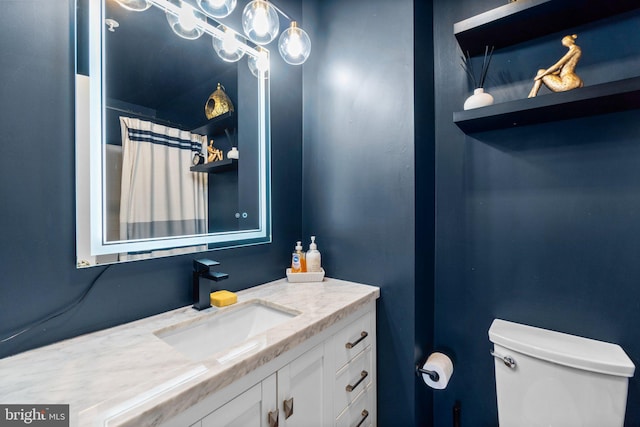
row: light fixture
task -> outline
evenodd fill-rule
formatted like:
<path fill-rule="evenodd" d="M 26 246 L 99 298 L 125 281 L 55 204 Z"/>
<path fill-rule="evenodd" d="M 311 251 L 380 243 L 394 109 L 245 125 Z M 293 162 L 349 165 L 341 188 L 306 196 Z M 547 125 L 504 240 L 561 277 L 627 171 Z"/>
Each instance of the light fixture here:
<path fill-rule="evenodd" d="M 152 4 L 165 11 L 167 19 L 173 31 L 178 35 L 187 39 L 196 39 L 204 33 L 211 35 L 214 49 L 220 58 L 228 62 L 239 61 L 247 52 L 254 53 L 248 56 L 248 64 L 252 74 L 259 78 L 268 78 L 269 62 L 269 51 L 259 46 L 272 42 L 279 33 L 279 24 L 278 12 L 291 22 L 290 27 L 281 34 L 278 44 L 278 49 L 285 62 L 292 65 L 299 65 L 304 63 L 310 55 L 311 42 L 307 33 L 298 27 L 297 23 L 281 10 L 267 0 L 252 0 L 244 8 L 242 19 L 243 28 L 248 39 L 258 45 L 254 48 L 244 44 L 242 36 L 225 25 L 221 24 L 216 27 L 211 24 L 217 22 L 212 18 L 207 19 L 206 14 L 212 17 L 220 17 L 215 14 L 223 10 L 229 14 L 237 4 L 237 0 L 196 0 L 199 9 L 184 1 L 178 0 L 115 0 L 121 4 L 145 6 L 144 11 Z"/>
<path fill-rule="evenodd" d="M 290 27 L 281 34 L 278 45 L 279 51 L 285 62 L 292 65 L 299 65 L 305 62 L 309 56 L 311 49 L 311 42 L 309 37 L 305 31 L 298 27 L 296 21 L 292 21 Z"/>
<path fill-rule="evenodd" d="M 219 25 L 217 28 L 222 31 L 224 35 L 220 37 L 213 36 L 212 41 L 213 47 L 220 58 L 227 62 L 235 62 L 239 60 L 244 56 L 244 51 L 239 47 L 242 40 L 239 34 L 223 25 Z"/>
<path fill-rule="evenodd" d="M 279 8 L 265 0 L 254 0 L 245 6 L 243 13 L 242 25 L 245 33 L 249 39 L 255 43 L 262 45 L 268 44 L 276 38 L 279 30 L 279 25 L 278 12 L 291 21 L 291 26 L 281 34 L 279 41 L 279 51 L 284 60 L 291 65 L 299 65 L 305 62 L 309 56 L 311 48 L 311 42 L 309 36 L 305 31 L 298 27 L 297 22 L 293 20 Z"/>
<path fill-rule="evenodd" d="M 186 39 L 193 40 L 199 38 L 204 32 L 198 21 L 206 22 L 206 18 L 203 13 L 199 12 L 186 2 L 181 2 L 177 2 L 180 6 L 179 14 L 176 16 L 175 14 L 168 11 L 166 13 L 167 20 L 175 33 L 181 37 Z M 176 1 L 170 1 L 175 4 L 176 4 Z"/>
<path fill-rule="evenodd" d="M 269 60 L 269 55 L 267 50 L 261 47 L 257 47 L 258 56 L 249 56 L 248 61 L 248 66 L 251 72 L 255 77 L 267 79 L 270 65 Z"/>
<path fill-rule="evenodd" d="M 214 18 L 223 18 L 229 15 L 235 8 L 237 4 L 237 0 L 197 0 L 198 6 L 208 15 Z"/>
<path fill-rule="evenodd" d="M 243 30 L 250 40 L 257 44 L 264 45 L 269 43 L 277 37 L 279 30 L 279 23 L 278 14 L 275 7 L 266 0 L 253 0 L 245 6 L 243 13 L 242 20 Z"/>
<path fill-rule="evenodd" d="M 115 0 L 119 5 L 128 10 L 140 12 L 138 11 L 144 11 L 150 8 L 152 4 L 149 0 Z"/>

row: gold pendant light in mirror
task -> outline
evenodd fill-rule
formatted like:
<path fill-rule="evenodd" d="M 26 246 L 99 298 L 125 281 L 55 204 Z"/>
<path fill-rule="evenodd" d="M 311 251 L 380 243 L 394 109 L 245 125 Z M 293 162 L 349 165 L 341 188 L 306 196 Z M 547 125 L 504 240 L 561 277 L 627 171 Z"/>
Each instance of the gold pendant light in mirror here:
<path fill-rule="evenodd" d="M 234 111 L 234 107 L 232 102 L 226 93 L 225 94 L 224 88 L 219 82 L 217 88 L 209 97 L 205 105 L 205 114 L 208 120 L 226 113 Z"/>

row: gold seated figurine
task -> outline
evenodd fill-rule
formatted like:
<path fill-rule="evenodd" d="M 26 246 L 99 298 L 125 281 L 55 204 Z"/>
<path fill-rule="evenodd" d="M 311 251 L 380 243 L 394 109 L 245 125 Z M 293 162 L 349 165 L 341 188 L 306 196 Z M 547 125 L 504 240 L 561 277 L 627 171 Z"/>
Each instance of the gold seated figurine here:
<path fill-rule="evenodd" d="M 209 163 L 213 162 L 217 160 L 223 160 L 223 154 L 222 150 L 217 149 L 213 147 L 214 141 L 212 138 L 211 140 L 208 147 L 207 146 L 207 150 L 209 154 L 207 159 L 207 163 Z"/>
<path fill-rule="evenodd" d="M 575 89 L 583 86 L 583 82 L 580 77 L 575 74 L 575 68 L 581 56 L 581 49 L 575 44 L 576 34 L 565 36 L 562 40 L 562 44 L 570 50 L 556 63 L 547 69 L 539 69 L 534 80 L 534 85 L 527 97 L 531 98 L 536 96 L 542 84 L 546 85 L 552 92 L 560 92 Z"/>

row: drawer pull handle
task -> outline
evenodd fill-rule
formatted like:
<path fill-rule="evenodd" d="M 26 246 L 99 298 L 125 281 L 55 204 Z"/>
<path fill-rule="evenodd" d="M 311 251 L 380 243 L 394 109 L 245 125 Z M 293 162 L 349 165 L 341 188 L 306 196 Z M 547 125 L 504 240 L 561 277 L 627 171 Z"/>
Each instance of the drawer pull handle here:
<path fill-rule="evenodd" d="M 270 411 L 268 414 L 268 423 L 269 427 L 278 427 L 279 421 L 279 412 L 277 409 L 274 411 Z"/>
<path fill-rule="evenodd" d="M 352 385 L 350 384 L 345 387 L 345 388 L 347 392 L 351 392 L 368 376 L 368 372 L 364 370 L 362 371 L 361 372 L 361 376 L 360 378 L 356 383 Z"/>
<path fill-rule="evenodd" d="M 283 401 L 283 407 L 285 418 L 285 420 L 289 418 L 292 414 L 293 416 L 294 406 L 293 397 L 291 398 Z"/>
<path fill-rule="evenodd" d="M 369 334 L 365 331 L 362 331 L 359 339 L 352 343 L 350 342 L 346 343 L 345 346 L 347 349 L 351 349 L 365 339 L 368 335 Z"/>
<path fill-rule="evenodd" d="M 365 421 L 369 414 L 369 413 L 366 409 L 362 411 L 361 416 L 362 414 L 362 418 L 360 421 L 356 426 L 356 427 L 360 427 Z"/>

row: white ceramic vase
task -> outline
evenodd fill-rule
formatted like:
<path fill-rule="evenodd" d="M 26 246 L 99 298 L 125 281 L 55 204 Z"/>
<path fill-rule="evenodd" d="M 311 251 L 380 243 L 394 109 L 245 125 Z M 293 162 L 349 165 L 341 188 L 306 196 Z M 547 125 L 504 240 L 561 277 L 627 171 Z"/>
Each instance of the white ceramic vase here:
<path fill-rule="evenodd" d="M 476 88 L 473 95 L 472 95 L 465 101 L 463 106 L 464 110 L 467 110 L 481 107 L 491 105 L 495 102 L 493 96 L 488 93 L 485 93 L 483 88 Z"/>

